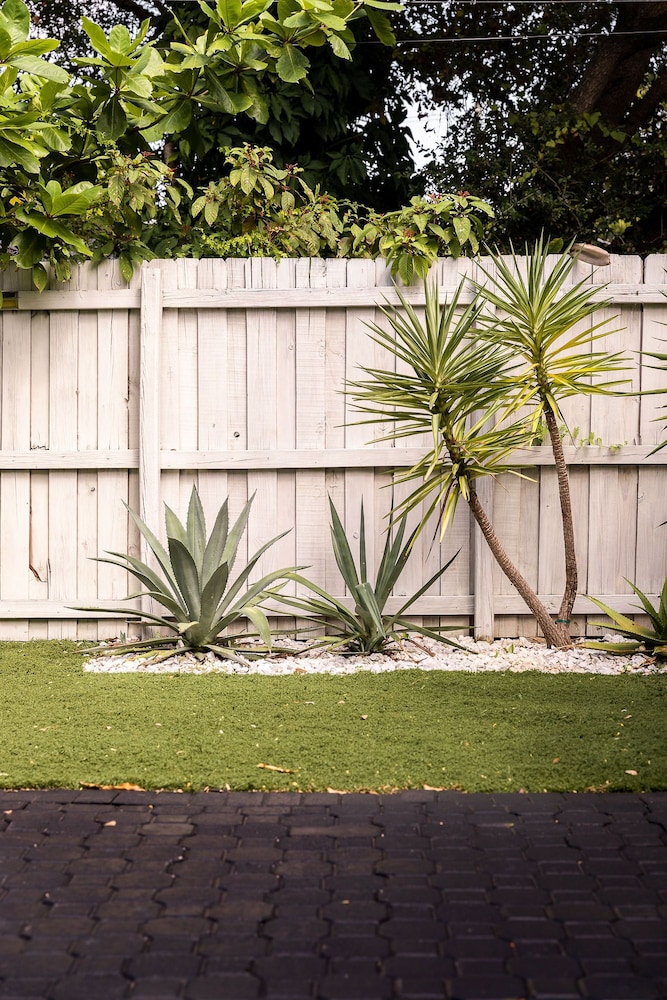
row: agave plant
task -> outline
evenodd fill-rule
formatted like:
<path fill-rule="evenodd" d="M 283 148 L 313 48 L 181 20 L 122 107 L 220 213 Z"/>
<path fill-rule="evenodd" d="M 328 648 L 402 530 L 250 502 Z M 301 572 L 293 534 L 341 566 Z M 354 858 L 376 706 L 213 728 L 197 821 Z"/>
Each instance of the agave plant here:
<path fill-rule="evenodd" d="M 442 567 L 414 594 L 408 598 L 396 613 L 388 614 L 384 611 L 388 598 L 408 559 L 414 541 L 419 529 L 414 529 L 405 542 L 406 514 L 398 521 L 393 541 L 388 533 L 374 584 L 369 581 L 363 501 L 361 505 L 359 539 L 359 564 L 357 568 L 343 525 L 333 502 L 329 497 L 331 517 L 330 530 L 335 559 L 347 588 L 354 601 L 354 609 L 349 609 L 344 603 L 298 573 L 291 574 L 291 578 L 305 586 L 316 596 L 292 597 L 281 596 L 281 601 L 304 612 L 306 617 L 333 620 L 326 635 L 318 640 L 317 644 L 333 648 L 344 646 L 355 652 L 370 653 L 382 652 L 409 632 L 415 632 L 460 649 L 460 645 L 439 634 L 447 628 L 438 629 L 416 625 L 404 616 L 414 603 L 449 567 L 458 553 Z"/>
<path fill-rule="evenodd" d="M 263 553 L 286 533 L 280 534 L 267 542 L 255 553 L 236 579 L 229 581 L 240 541 L 246 527 L 253 498 L 247 502 L 235 523 L 229 528 L 228 499 L 222 504 L 208 539 L 204 513 L 197 489 L 193 486 L 185 524 L 165 505 L 167 544 L 166 549 L 138 515 L 127 506 L 128 511 L 154 555 L 163 575 L 131 555 L 113 552 L 96 560 L 124 568 L 146 589 L 128 596 L 128 600 L 142 596 L 151 598 L 169 613 L 165 617 L 137 609 L 132 615 L 170 631 L 171 635 L 159 635 L 114 646 L 114 653 L 149 651 L 168 658 L 176 644 L 200 654 L 211 651 L 220 656 L 235 659 L 240 658 L 234 646 L 249 634 L 222 635 L 233 624 L 246 618 L 250 621 L 269 650 L 271 646 L 271 629 L 262 605 L 267 599 L 275 597 L 296 567 L 276 570 L 249 585 L 247 580 Z M 78 610 L 118 611 L 112 608 L 86 608 Z M 108 647 L 96 647 L 95 651 L 109 652 Z M 244 651 L 244 656 L 253 655 L 252 651 Z M 264 650 L 253 654 L 264 655 Z"/>
<path fill-rule="evenodd" d="M 611 620 L 613 624 L 601 622 L 591 622 L 592 625 L 618 632 L 631 641 L 618 643 L 594 640 L 587 641 L 583 645 L 589 648 L 599 649 L 614 653 L 625 654 L 644 651 L 659 657 L 667 657 L 667 578 L 662 587 L 658 608 L 654 606 L 632 581 L 626 580 L 642 604 L 636 606 L 637 610 L 648 615 L 652 628 L 639 625 L 626 616 L 609 607 L 594 597 L 589 597 Z"/>

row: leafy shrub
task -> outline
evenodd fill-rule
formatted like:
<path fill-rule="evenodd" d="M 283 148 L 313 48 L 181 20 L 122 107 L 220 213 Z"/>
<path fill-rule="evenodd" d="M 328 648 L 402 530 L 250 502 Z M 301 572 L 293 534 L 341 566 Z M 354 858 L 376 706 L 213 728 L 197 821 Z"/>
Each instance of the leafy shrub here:
<path fill-rule="evenodd" d="M 387 214 L 369 213 L 367 221 L 351 222 L 349 235 L 345 234 L 341 241 L 341 256 L 384 256 L 390 266 L 392 277 L 400 277 L 405 284 L 410 284 L 415 277 L 425 278 L 431 266 L 438 257 L 472 255 L 477 253 L 494 215 L 493 211 L 487 203 L 465 192 L 457 194 L 441 194 L 431 197 L 413 197 L 409 205 Z"/>
<path fill-rule="evenodd" d="M 194 158 L 216 149 L 204 123 L 212 118 L 232 121 L 243 113 L 266 125 L 270 117 L 270 98 L 279 88 L 306 82 L 311 63 L 303 50 L 328 43 L 337 57 L 349 60 L 355 37 L 347 23 L 365 16 L 382 42 L 393 42 L 386 14 L 400 7 L 384 0 L 353 4 L 343 0 L 291 0 L 271 10 L 272 0 L 199 4 L 209 23 L 203 32 L 195 23 L 190 34 L 179 24 L 179 39 L 162 52 L 148 37 L 149 21 L 144 21 L 134 38 L 123 24 L 107 33 L 87 17 L 81 22 L 93 54 L 76 60 L 80 73 L 74 78 L 47 55 L 59 47 L 54 39 L 30 39 L 31 15 L 22 0 L 4 0 L 0 14 L 0 270 L 12 263 L 29 270 L 38 289 L 47 286 L 49 264 L 58 280 L 67 280 L 75 263 L 117 255 L 126 281 L 141 262 L 155 257 L 252 255 L 285 256 L 386 256 L 394 273 L 407 282 L 425 273 L 438 254 L 475 253 L 492 211 L 487 204 L 466 195 L 445 195 L 433 200 L 417 199 L 398 212 L 381 215 L 308 187 L 297 166 L 276 167 L 269 149 L 249 146 L 221 148 L 223 168 L 196 192 L 170 168 L 186 150 Z"/>

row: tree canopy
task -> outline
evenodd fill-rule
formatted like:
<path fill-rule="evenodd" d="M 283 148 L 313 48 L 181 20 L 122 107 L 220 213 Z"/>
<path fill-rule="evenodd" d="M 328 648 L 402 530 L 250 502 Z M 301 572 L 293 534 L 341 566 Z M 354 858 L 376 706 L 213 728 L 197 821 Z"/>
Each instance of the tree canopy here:
<path fill-rule="evenodd" d="M 244 115 L 231 117 L 200 109 L 171 152 L 183 178 L 196 185 L 209 178 L 219 145 L 248 143 L 271 147 L 276 164 L 299 163 L 309 184 L 386 212 L 425 190 L 468 190 L 492 203 L 498 214 L 493 236 L 502 246 L 536 238 L 542 230 L 561 237 L 603 242 L 615 252 L 656 252 L 665 248 L 667 184 L 665 129 L 667 114 L 667 2 L 521 0 L 510 4 L 484 0 L 404 0 L 403 10 L 390 12 L 396 46 L 386 25 L 378 37 L 369 21 L 356 21 L 352 60 L 342 63 L 326 45 L 309 51 L 311 92 L 298 83 L 286 83 L 267 95 L 269 116 L 266 122 Z M 88 43 L 71 11 L 97 17 L 108 30 L 119 18 L 139 24 L 142 18 L 152 17 L 149 36 L 163 52 L 176 37 L 177 21 L 190 32 L 207 17 L 192 0 L 169 5 L 163 0 L 27 0 L 44 27 L 61 38 L 68 54 Z M 435 140 L 430 168 L 415 177 L 409 144 L 406 115 L 417 101 L 424 111 L 438 111 L 447 126 Z"/>
<path fill-rule="evenodd" d="M 280 86 L 267 89 L 267 121 L 245 114 L 238 115 L 207 107 L 197 108 L 189 125 L 169 145 L 170 162 L 178 167 L 179 175 L 193 185 L 204 183 L 215 173 L 219 147 L 246 144 L 271 147 L 276 164 L 299 163 L 310 186 L 319 186 L 336 196 L 360 201 L 381 211 L 396 209 L 419 190 L 413 182 L 414 166 L 405 120 L 407 112 L 405 96 L 398 87 L 391 28 L 377 8 L 369 8 L 372 20 L 362 17 L 353 23 L 355 46 L 350 45 L 352 59 L 341 60 L 330 46 L 310 47 L 308 82 L 280 80 Z M 195 0 L 186 0 L 168 5 L 160 0 L 26 0 L 35 25 L 41 34 L 59 38 L 58 61 L 76 73 L 78 59 L 91 45 L 81 22 L 87 16 L 108 32 L 117 23 L 126 23 L 135 32 L 147 17 L 150 21 L 147 37 L 161 53 L 168 53 L 171 44 L 182 42 L 184 33 L 194 38 L 208 27 L 208 16 Z M 371 48 L 358 43 L 373 40 L 380 44 Z"/>
<path fill-rule="evenodd" d="M 505 4 L 491 2 L 407 0 L 407 9 L 397 33 L 402 40 L 400 60 L 405 77 L 424 88 L 424 106 L 442 108 L 449 122 L 446 134 L 439 137 L 425 182 L 437 188 L 467 188 L 492 202 L 498 215 L 497 238 L 522 242 L 537 236 L 543 230 L 562 237 L 601 241 L 617 252 L 659 252 L 667 246 L 666 203 L 667 185 L 665 126 L 667 119 L 667 3 L 660 0 L 645 2 L 529 2 Z"/>
<path fill-rule="evenodd" d="M 424 273 L 436 255 L 476 252 L 492 212 L 486 204 L 471 196 L 450 195 L 428 200 L 414 198 L 400 210 L 382 214 L 310 187 L 297 164 L 280 164 L 269 147 L 224 141 L 219 123 L 255 122 L 258 127 L 271 127 L 273 99 L 295 86 L 312 95 L 310 54 L 327 48 L 335 59 L 350 61 L 357 40 L 351 26 L 365 17 L 380 42 L 394 38 L 385 14 L 398 5 L 378 0 L 216 0 L 215 8 L 200 0 L 203 24 L 193 18 L 184 26 L 174 17 L 175 39 L 158 45 L 146 18 L 134 33 L 124 24 L 114 24 L 108 31 L 86 16 L 80 22 L 87 41 L 86 54 L 74 57 L 75 76 L 59 63 L 56 40 L 31 37 L 31 15 L 23 0 L 5 0 L 0 10 L 0 268 L 13 261 L 21 268 L 31 268 L 36 285 L 43 288 L 48 277 L 43 263 L 50 262 L 60 280 L 68 278 L 72 261 L 117 255 L 126 278 L 140 261 L 156 256 L 342 255 L 371 256 L 383 253 L 405 281 Z M 210 172 L 192 185 L 184 174 L 207 161 Z"/>

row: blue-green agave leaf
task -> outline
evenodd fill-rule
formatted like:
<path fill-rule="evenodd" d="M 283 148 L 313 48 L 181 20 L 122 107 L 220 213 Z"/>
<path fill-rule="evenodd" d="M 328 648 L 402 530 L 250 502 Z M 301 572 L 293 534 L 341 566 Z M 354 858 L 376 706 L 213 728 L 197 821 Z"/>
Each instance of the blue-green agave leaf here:
<path fill-rule="evenodd" d="M 169 551 L 173 569 L 179 589 L 191 620 L 199 620 L 201 608 L 201 588 L 199 575 L 194 561 L 185 544 L 175 537 L 169 537 Z"/>

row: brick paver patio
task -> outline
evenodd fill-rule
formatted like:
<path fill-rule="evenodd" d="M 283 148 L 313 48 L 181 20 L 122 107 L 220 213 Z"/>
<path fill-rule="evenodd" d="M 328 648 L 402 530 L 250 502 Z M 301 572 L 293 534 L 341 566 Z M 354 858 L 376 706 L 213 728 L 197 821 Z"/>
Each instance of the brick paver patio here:
<path fill-rule="evenodd" d="M 0 792 L 0 997 L 54 1000 L 110 1000 L 114 998 L 180 998 L 184 1000 L 385 1000 L 464 1000 L 534 998 L 541 1000 L 665 1000 L 667 991 L 667 793 L 637 795 L 527 794 L 471 795 L 423 790 L 387 795 L 135 792 L 97 790 Z"/>

